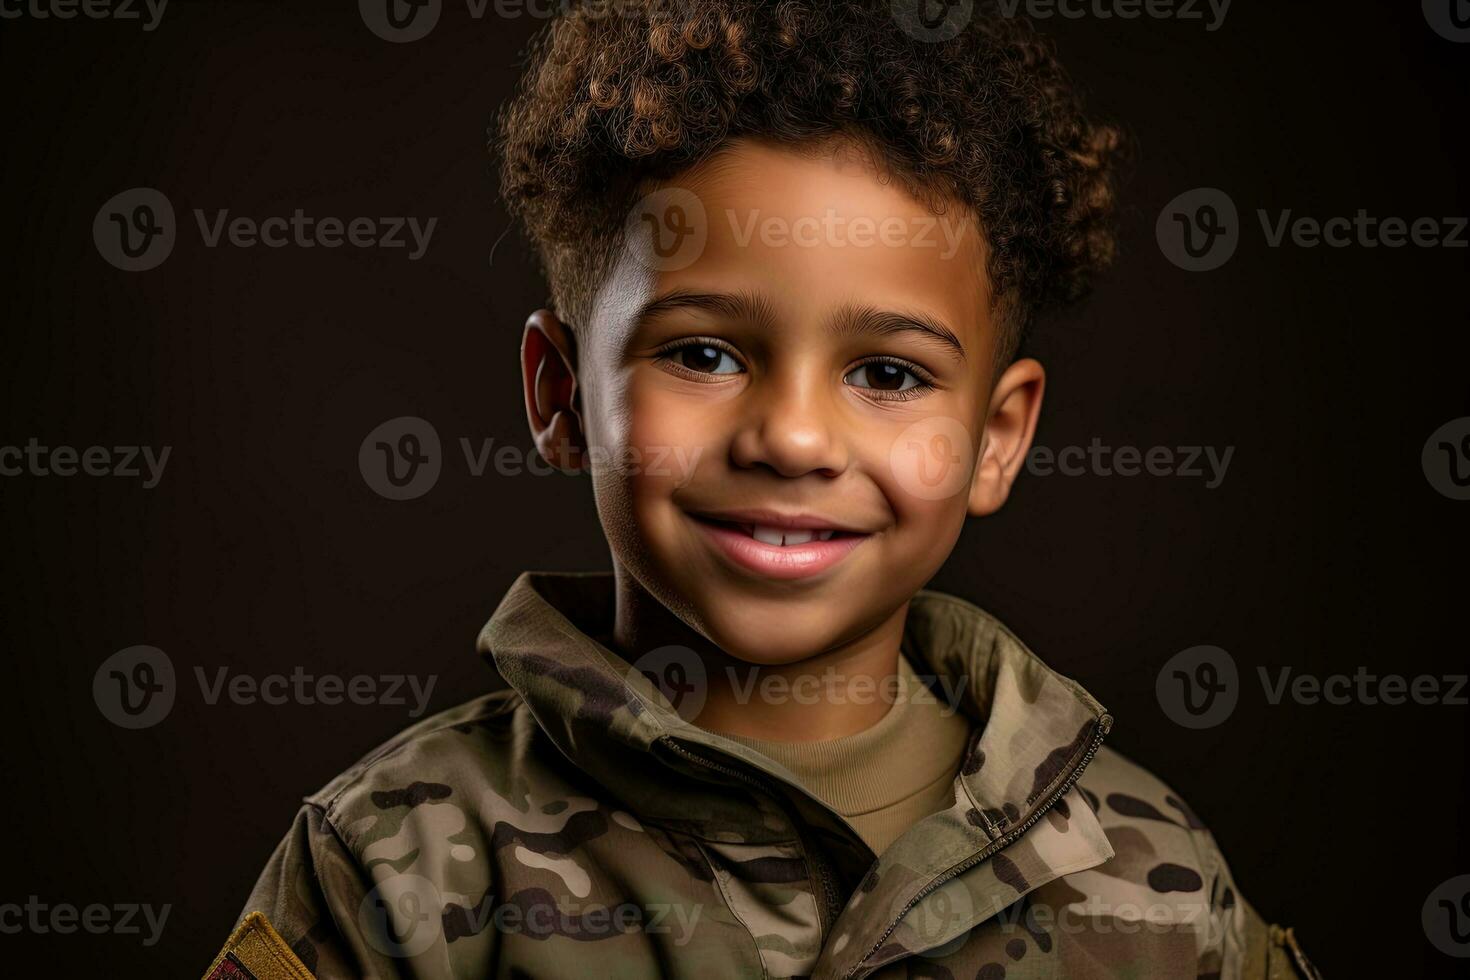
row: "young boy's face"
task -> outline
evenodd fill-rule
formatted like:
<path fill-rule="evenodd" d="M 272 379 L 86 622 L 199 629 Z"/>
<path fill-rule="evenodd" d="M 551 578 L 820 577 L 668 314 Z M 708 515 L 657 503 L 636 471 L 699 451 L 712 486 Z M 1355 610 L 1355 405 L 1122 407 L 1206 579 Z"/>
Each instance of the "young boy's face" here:
<path fill-rule="evenodd" d="M 586 440 L 599 512 L 616 562 L 646 591 L 732 656 L 758 664 L 792 663 L 839 647 L 891 620 L 938 569 L 954 545 L 966 516 L 999 508 L 1028 448 L 1042 394 L 1043 372 L 1034 361 L 1018 361 L 996 378 L 997 327 L 993 322 L 982 237 L 962 208 L 937 216 L 895 184 L 882 182 L 862 155 L 843 145 L 816 157 L 744 140 L 700 168 L 666 184 L 632 216 L 623 254 L 601 291 L 575 354 L 564 329 L 543 311 L 527 327 L 526 362 L 532 423 L 543 449 L 553 434 Z M 547 425 L 570 388 L 572 364 L 582 403 Z"/>

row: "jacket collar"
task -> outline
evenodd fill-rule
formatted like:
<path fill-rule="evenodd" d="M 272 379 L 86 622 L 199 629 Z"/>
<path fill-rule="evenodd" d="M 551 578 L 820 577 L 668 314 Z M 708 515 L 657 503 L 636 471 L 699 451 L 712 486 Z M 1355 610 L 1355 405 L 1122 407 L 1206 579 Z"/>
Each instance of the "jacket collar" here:
<path fill-rule="evenodd" d="M 831 925 L 823 966 L 843 974 L 948 941 L 1056 876 L 1100 863 L 1113 855 L 1094 815 L 1071 788 L 1112 723 L 1111 715 L 1079 685 L 1048 668 L 992 616 L 955 597 L 922 590 L 911 603 L 903 642 L 918 672 L 961 694 L 961 706 L 977 732 L 956 783 L 956 804 L 898 839 L 877 862 L 840 818 L 796 785 L 793 776 L 750 748 L 690 724 L 645 676 L 593 637 L 611 635 L 614 581 L 609 573 L 525 573 L 519 577 L 480 634 L 478 647 L 522 698 L 548 738 L 566 757 L 649 820 L 710 840 L 755 844 L 791 840 L 793 821 L 768 789 L 776 786 L 831 852 L 850 901 Z M 940 929 L 924 909 L 938 902 L 948 911 Z M 994 859 L 1001 850 L 1024 855 L 1024 868 L 1011 858 Z M 699 677 L 685 677 L 697 692 Z M 843 934 L 866 938 L 844 943 Z M 1052 822 L 1039 819 L 1054 807 Z M 700 668 L 685 662 L 686 675 Z M 888 937 L 874 949 L 872 938 Z"/>

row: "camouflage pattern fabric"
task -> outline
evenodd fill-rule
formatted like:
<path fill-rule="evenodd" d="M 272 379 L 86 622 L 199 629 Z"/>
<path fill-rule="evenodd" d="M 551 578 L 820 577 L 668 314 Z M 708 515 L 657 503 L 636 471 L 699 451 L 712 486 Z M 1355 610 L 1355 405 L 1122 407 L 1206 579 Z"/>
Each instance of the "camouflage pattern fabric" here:
<path fill-rule="evenodd" d="M 607 575 L 524 574 L 481 633 L 480 646 L 511 686 L 408 728 L 308 799 L 250 895 L 245 912 L 261 910 L 317 977 L 750 978 L 1168 978 L 1316 976 L 1289 931 L 1267 926 L 1244 900 L 1208 830 L 1169 787 L 1100 744 L 1113 720 L 1085 690 L 1049 669 L 993 618 L 960 599 L 923 591 L 912 602 L 904 643 L 918 670 L 960 680 L 976 734 L 954 786 L 954 806 L 920 821 L 877 858 L 844 821 L 761 754 L 685 722 L 654 685 L 594 639 L 611 624 L 612 583 Z"/>

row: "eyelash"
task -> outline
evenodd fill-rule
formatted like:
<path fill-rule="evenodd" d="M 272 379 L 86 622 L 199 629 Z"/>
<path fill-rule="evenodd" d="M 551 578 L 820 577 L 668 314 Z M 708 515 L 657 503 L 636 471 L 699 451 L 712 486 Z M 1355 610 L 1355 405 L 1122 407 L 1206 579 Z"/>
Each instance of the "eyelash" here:
<path fill-rule="evenodd" d="M 888 356 L 877 356 L 861 360 L 845 373 L 844 377 L 861 368 L 873 364 L 885 364 L 893 366 L 912 374 L 917 382 L 914 386 L 899 390 L 861 389 L 870 393 L 864 397 L 893 401 L 905 401 L 928 394 L 937 388 L 935 380 L 931 374 L 916 364 L 899 358 Z"/>
<path fill-rule="evenodd" d="M 891 356 L 873 356 L 860 361 L 843 373 L 844 378 L 860 368 L 872 364 L 888 364 L 912 374 L 918 383 L 908 388 L 896 390 L 868 388 L 859 389 L 870 393 L 863 396 L 877 400 L 905 401 L 925 395 L 937 388 L 934 377 L 915 363 Z M 740 364 L 738 352 L 726 342 L 718 338 L 705 336 L 686 337 L 666 344 L 651 352 L 655 361 L 662 363 L 684 376 L 706 383 L 715 383 L 710 380 L 731 375 L 695 371 L 677 363 L 672 357 L 680 351 L 694 347 L 709 347 L 722 351 Z M 742 364 L 742 371 L 733 373 L 748 373 Z"/>
<path fill-rule="evenodd" d="M 721 351 L 740 364 L 738 352 L 726 342 L 717 338 L 704 336 L 695 336 L 681 339 L 661 346 L 653 352 L 654 360 L 665 364 L 685 377 L 691 377 L 695 380 L 711 384 L 710 379 L 726 378 L 731 375 L 694 371 L 673 360 L 673 356 L 682 350 L 698 347 L 710 347 Z M 746 373 L 742 364 L 742 369 L 739 373 Z"/>

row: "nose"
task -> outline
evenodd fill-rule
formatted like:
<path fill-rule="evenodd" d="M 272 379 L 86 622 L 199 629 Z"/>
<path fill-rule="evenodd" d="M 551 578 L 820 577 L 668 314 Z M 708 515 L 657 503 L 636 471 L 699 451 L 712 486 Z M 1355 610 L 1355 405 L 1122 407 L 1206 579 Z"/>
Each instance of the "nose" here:
<path fill-rule="evenodd" d="M 759 388 L 747 392 L 745 411 L 731 447 L 732 462 L 741 469 L 765 468 L 789 479 L 811 474 L 835 477 L 847 469 L 851 457 L 841 433 L 836 399 L 825 390 L 822 379 L 792 374 L 782 377 L 770 377 L 758 383 Z"/>

